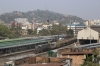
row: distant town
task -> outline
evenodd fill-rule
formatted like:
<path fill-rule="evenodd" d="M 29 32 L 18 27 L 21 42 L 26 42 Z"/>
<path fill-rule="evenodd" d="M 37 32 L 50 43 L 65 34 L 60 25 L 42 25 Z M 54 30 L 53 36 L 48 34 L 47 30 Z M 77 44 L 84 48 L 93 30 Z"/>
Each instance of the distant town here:
<path fill-rule="evenodd" d="M 100 64 L 100 41 L 100 20 L 84 20 L 81 18 L 76 16 L 66 15 L 61 14 L 53 12 L 47 10 L 45 11 L 41 10 L 38 10 L 34 11 L 29 11 L 25 13 L 23 12 L 15 11 L 11 13 L 5 13 L 0 15 L 0 66 L 99 66 Z"/>
<path fill-rule="evenodd" d="M 74 36 L 78 34 L 78 30 L 79 31 L 85 28 L 90 25 L 93 26 L 91 25 L 99 26 L 100 24 L 100 20 L 87 20 L 84 22 L 76 22 L 72 21 L 74 22 L 68 22 L 67 24 L 67 22 L 64 24 L 60 22 L 57 20 L 53 21 L 53 22 L 49 20 L 45 20 L 45 22 L 38 22 L 38 19 L 37 21 L 29 22 L 30 21 L 26 18 L 15 18 L 14 20 L 9 23 L 8 21 L 8 23 L 1 20 L 0 19 L 0 24 L 2 24 L 8 27 L 9 28 L 13 29 L 14 30 L 20 30 L 19 34 L 20 33 L 22 35 L 27 35 L 31 34 L 32 36 L 32 31 L 33 31 L 33 35 L 39 35 L 39 32 L 44 29 L 46 30 L 50 29 L 49 30 L 53 29 L 54 25 L 59 26 L 57 27 L 61 27 L 59 25 L 66 27 L 65 28 L 66 33 L 65 32 L 61 34 L 66 34 L 67 34 L 67 30 L 72 29 L 70 30 L 74 30 L 73 31 Z M 36 32 L 35 34 L 34 32 L 35 30 Z M 49 33 L 48 35 L 50 35 Z M 51 35 L 53 35 L 52 33 Z"/>

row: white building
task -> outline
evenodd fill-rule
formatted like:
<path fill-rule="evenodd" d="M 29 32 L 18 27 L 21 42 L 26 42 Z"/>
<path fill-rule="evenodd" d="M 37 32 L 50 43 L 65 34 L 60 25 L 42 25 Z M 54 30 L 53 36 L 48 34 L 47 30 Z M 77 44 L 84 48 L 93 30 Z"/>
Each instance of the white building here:
<path fill-rule="evenodd" d="M 48 24 L 50 25 L 43 25 L 42 27 L 38 27 L 37 29 L 37 33 L 38 35 L 40 30 L 41 31 L 43 29 L 48 29 L 52 28 L 52 24 Z"/>
<path fill-rule="evenodd" d="M 22 25 L 22 29 L 32 29 L 33 27 L 32 28 L 32 23 L 29 23 L 27 18 L 16 18 L 15 21 L 17 23 L 21 23 Z"/>
<path fill-rule="evenodd" d="M 49 25 L 44 24 L 42 27 L 44 28 L 42 29 L 48 29 L 52 28 L 52 24 L 47 24 Z"/>
<path fill-rule="evenodd" d="M 86 26 L 93 25 L 100 25 L 100 20 L 89 20 L 85 22 Z"/>
<path fill-rule="evenodd" d="M 100 26 L 90 26 L 92 27 L 88 27 L 78 32 L 77 39 L 79 43 L 84 44 L 84 43 L 87 44 L 91 43 L 95 43 L 99 42 L 100 44 Z"/>
<path fill-rule="evenodd" d="M 54 20 L 54 25 L 59 25 L 59 22 L 55 21 Z"/>
<path fill-rule="evenodd" d="M 85 24 L 80 24 L 82 23 L 73 22 L 75 23 L 69 24 L 67 25 L 67 29 L 72 29 L 74 32 L 75 37 L 76 36 L 78 32 L 79 31 L 85 28 L 86 27 Z"/>
<path fill-rule="evenodd" d="M 40 31 L 44 28 L 37 28 L 37 34 L 39 34 L 39 30 Z"/>

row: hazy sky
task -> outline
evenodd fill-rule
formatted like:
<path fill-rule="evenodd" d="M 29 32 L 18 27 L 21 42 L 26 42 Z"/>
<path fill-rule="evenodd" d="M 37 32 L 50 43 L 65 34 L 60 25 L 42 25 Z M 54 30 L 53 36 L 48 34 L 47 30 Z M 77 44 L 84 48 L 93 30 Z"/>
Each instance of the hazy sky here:
<path fill-rule="evenodd" d="M 55 12 L 61 13 L 62 14 L 75 15 L 80 17 L 84 19 L 100 19 L 100 0 L 0 0 L 0 14 L 7 12 L 17 11 L 21 11 L 23 12 L 37 10 L 37 9 L 44 10 L 49 10 Z"/>

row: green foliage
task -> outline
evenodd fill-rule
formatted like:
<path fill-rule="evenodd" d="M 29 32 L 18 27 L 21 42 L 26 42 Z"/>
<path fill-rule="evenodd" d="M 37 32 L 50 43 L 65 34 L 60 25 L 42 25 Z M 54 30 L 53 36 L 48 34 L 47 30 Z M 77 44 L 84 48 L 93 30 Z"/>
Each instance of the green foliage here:
<path fill-rule="evenodd" d="M 17 36 L 15 33 L 6 26 L 2 24 L 0 24 L 0 36 L 3 37 L 12 38 L 16 38 Z"/>
<path fill-rule="evenodd" d="M 90 56 L 86 55 L 86 57 L 85 61 L 92 62 L 92 56 Z"/>
<path fill-rule="evenodd" d="M 40 35 L 45 35 L 43 36 L 50 35 L 55 35 L 68 34 L 73 35 L 73 30 L 69 29 L 70 30 L 67 30 L 67 26 L 58 25 L 54 25 L 53 24 L 52 29 L 44 29 L 39 32 Z"/>
<path fill-rule="evenodd" d="M 57 35 L 66 34 L 67 28 L 67 26 L 58 25 L 54 25 L 53 24 L 52 29 L 44 29 L 39 32 L 39 35 L 45 35 L 43 36 L 52 35 Z"/>
<path fill-rule="evenodd" d="M 32 35 L 33 31 L 32 29 L 29 29 L 27 30 L 29 35 Z"/>
<path fill-rule="evenodd" d="M 61 25 L 53 25 L 53 28 L 51 28 L 55 31 L 53 32 L 56 32 L 56 35 L 59 34 L 57 35 L 62 34 L 66 34 L 67 28 L 67 26 L 64 26 L 60 24 Z"/>
<path fill-rule="evenodd" d="M 40 35 L 44 35 L 45 36 L 50 35 L 50 32 L 46 29 L 44 29 L 40 31 L 39 34 Z"/>
<path fill-rule="evenodd" d="M 90 65 L 91 66 L 92 60 L 92 56 L 90 56 L 86 55 L 86 59 L 84 59 L 84 61 L 83 65 L 80 66 L 89 66 Z"/>
<path fill-rule="evenodd" d="M 4 36 L 7 37 L 7 36 L 9 32 L 9 31 L 8 27 L 4 26 L 6 25 L 0 24 L 0 36 Z"/>
<path fill-rule="evenodd" d="M 98 63 L 88 62 L 87 63 L 87 64 L 80 65 L 83 66 L 100 66 Z"/>
<path fill-rule="evenodd" d="M 12 26 L 10 29 L 10 30 L 13 35 L 10 35 L 14 37 L 14 35 L 17 37 L 21 36 L 21 30 L 22 30 L 20 26 Z"/>
<path fill-rule="evenodd" d="M 67 32 L 67 34 L 69 34 L 73 35 L 74 33 L 72 29 L 69 29 Z"/>
<path fill-rule="evenodd" d="M 87 54 L 85 61 L 84 59 L 84 63 L 80 66 L 100 66 L 99 62 L 100 60 L 100 49 L 97 49 L 94 51 L 93 52 L 94 57 L 90 56 L 90 58 Z M 93 59 L 95 60 L 92 60 Z"/>
<path fill-rule="evenodd" d="M 37 35 L 37 28 L 33 31 L 32 35 Z"/>

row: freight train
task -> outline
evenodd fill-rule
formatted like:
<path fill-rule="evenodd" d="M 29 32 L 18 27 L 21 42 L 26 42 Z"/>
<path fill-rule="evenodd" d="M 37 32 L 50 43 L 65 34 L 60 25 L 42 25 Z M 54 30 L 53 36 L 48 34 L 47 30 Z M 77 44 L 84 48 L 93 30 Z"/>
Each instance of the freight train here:
<path fill-rule="evenodd" d="M 57 39 L 50 39 L 46 40 L 49 42 L 46 44 L 36 45 L 35 47 L 35 51 L 33 52 L 38 53 L 39 53 L 47 51 L 58 48 L 66 46 L 71 44 L 77 41 L 76 38 L 68 38 L 70 39 L 63 38 L 59 40 L 59 38 Z M 60 36 L 60 38 L 61 38 L 61 37 Z"/>

